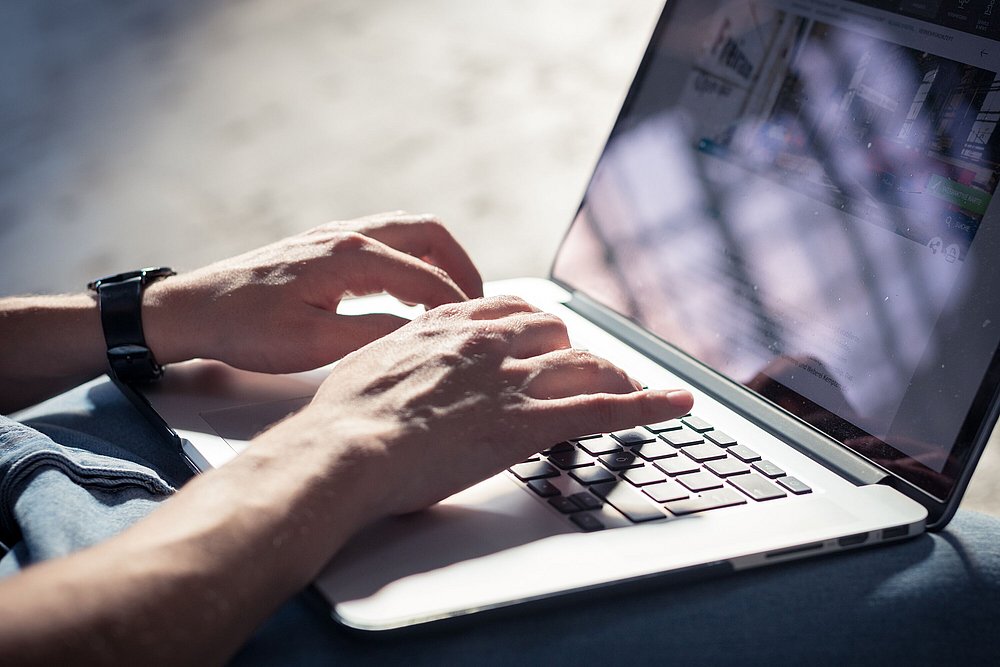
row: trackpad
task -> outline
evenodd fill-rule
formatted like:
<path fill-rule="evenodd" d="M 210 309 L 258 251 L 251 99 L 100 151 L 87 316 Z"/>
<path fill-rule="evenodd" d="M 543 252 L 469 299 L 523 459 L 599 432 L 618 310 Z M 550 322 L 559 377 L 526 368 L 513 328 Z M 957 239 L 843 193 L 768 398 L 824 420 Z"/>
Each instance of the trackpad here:
<path fill-rule="evenodd" d="M 236 451 L 240 452 L 247 447 L 251 439 L 274 424 L 303 408 L 311 401 L 311 396 L 243 405 L 235 407 L 201 412 L 199 413 L 206 423 Z"/>

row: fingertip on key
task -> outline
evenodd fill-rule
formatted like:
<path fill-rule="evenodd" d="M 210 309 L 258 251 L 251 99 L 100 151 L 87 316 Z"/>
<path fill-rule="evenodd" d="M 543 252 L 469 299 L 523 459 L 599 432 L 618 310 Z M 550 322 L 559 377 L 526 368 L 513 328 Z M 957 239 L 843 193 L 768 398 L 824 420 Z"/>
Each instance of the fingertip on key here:
<path fill-rule="evenodd" d="M 689 411 L 693 405 L 694 400 L 692 394 L 686 390 L 672 390 L 667 392 L 666 398 L 672 406 L 685 411 Z"/>

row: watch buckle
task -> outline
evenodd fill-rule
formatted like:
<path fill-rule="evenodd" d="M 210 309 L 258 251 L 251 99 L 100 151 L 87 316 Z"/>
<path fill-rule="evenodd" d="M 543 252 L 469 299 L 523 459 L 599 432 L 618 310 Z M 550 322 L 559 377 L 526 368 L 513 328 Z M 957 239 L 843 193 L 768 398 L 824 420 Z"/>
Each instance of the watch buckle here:
<path fill-rule="evenodd" d="M 110 365 L 115 376 L 126 382 L 137 382 L 155 380 L 162 376 L 162 367 L 157 364 L 150 350 L 144 346 L 134 345 L 122 345 L 108 349 L 107 354 Z"/>

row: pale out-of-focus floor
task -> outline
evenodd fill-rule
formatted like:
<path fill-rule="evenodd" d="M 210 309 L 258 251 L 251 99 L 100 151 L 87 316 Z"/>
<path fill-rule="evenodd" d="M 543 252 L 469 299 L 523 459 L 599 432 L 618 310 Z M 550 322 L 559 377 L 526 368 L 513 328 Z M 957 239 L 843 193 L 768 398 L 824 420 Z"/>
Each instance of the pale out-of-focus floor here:
<path fill-rule="evenodd" d="M 543 274 L 571 216 L 659 12 L 660 0 L 611 3 L 598 0 L 508 0 L 504 2 L 351 0 L 140 0 L 123 4 L 114 0 L 5 0 L 0 13 L 0 294 L 77 290 L 92 276 L 146 264 L 191 268 L 330 219 L 395 209 L 438 213 L 468 249 L 487 279 Z M 991 445 L 972 484 L 964 505 L 1000 515 L 1000 453 Z"/>

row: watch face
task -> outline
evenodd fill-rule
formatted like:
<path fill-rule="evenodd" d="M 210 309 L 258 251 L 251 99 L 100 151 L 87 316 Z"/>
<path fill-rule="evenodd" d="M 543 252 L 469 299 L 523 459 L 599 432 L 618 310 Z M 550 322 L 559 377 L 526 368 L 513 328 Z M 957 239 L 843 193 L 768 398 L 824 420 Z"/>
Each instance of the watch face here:
<path fill-rule="evenodd" d="M 96 291 L 104 284 L 118 283 L 137 278 L 141 278 L 144 285 L 156 279 L 177 274 L 169 267 L 148 267 L 140 269 L 106 276 L 91 281 L 87 286 L 88 290 Z"/>

